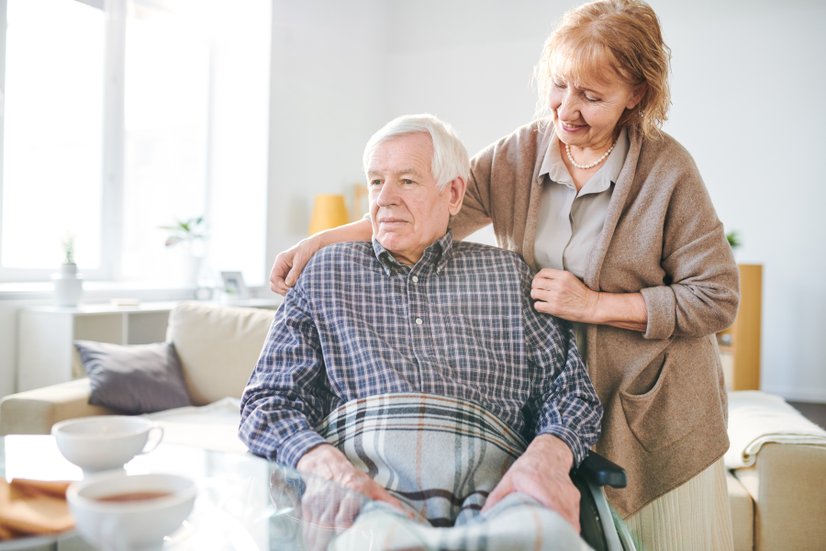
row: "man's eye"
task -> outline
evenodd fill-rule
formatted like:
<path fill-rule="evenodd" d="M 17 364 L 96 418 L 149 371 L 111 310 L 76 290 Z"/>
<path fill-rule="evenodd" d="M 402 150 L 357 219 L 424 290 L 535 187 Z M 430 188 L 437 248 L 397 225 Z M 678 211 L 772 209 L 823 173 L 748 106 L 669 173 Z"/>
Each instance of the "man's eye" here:
<path fill-rule="evenodd" d="M 381 180 L 375 179 L 376 180 L 372 180 L 369 182 L 369 186 L 376 186 L 381 185 Z"/>
<path fill-rule="evenodd" d="M 564 82 L 554 81 L 553 84 L 554 87 L 560 89 L 566 89 L 567 85 Z"/>
<path fill-rule="evenodd" d="M 405 185 L 411 185 L 415 183 L 413 180 L 407 179 L 403 179 L 402 182 Z"/>
<path fill-rule="evenodd" d="M 590 102 L 597 102 L 601 101 L 600 98 L 590 96 L 586 94 L 585 97 L 586 100 Z"/>

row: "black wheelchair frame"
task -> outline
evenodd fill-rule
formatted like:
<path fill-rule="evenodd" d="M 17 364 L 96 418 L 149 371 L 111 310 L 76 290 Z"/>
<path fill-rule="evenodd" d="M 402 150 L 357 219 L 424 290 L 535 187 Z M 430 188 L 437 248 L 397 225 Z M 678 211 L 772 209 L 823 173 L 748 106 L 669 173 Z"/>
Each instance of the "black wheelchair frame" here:
<path fill-rule="evenodd" d="M 627 484 L 627 478 L 624 469 L 598 454 L 592 451 L 571 474 L 572 481 L 581 493 L 580 506 L 580 536 L 596 551 L 633 551 L 635 547 L 630 535 L 619 519 L 614 519 L 602 487 L 624 488 Z"/>

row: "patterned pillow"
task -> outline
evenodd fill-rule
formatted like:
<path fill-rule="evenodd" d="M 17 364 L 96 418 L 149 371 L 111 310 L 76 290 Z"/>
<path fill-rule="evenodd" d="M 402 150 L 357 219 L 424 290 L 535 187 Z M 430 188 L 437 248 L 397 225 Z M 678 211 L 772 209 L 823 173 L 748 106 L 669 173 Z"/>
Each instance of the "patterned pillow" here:
<path fill-rule="evenodd" d="M 89 341 L 74 341 L 91 384 L 90 404 L 107 407 L 125 414 L 142 414 L 191 405 L 191 401 L 186 389 L 178 356 L 172 343 L 158 343 L 139 345 L 121 345 Z"/>

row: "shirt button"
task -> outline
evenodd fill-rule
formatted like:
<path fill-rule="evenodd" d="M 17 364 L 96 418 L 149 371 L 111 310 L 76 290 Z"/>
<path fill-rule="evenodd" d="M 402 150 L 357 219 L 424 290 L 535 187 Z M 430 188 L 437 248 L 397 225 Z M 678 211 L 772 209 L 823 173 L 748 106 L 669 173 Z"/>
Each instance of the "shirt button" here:
<path fill-rule="evenodd" d="M 418 283 L 419 279 L 417 275 L 416 277 L 415 275 L 411 278 L 413 283 Z"/>
<path fill-rule="evenodd" d="M 417 325 L 421 325 L 423 324 L 423 320 L 421 318 L 417 318 L 416 317 L 415 322 Z"/>

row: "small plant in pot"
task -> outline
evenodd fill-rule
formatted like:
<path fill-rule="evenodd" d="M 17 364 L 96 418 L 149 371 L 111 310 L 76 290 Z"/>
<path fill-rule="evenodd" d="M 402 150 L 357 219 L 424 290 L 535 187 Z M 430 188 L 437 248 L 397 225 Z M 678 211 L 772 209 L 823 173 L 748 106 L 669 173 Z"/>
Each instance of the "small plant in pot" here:
<path fill-rule="evenodd" d="M 74 256 L 75 247 L 74 242 L 74 237 L 70 235 L 65 238 L 62 243 L 62 247 L 64 255 L 63 263 L 60 270 L 64 273 L 76 273 L 77 269 Z"/>
<path fill-rule="evenodd" d="M 168 233 L 164 243 L 167 248 L 174 248 L 181 249 L 186 259 L 186 266 L 184 270 L 185 283 L 195 289 L 198 294 L 199 281 L 204 262 L 205 250 L 205 243 L 207 238 L 206 223 L 203 216 L 196 216 L 179 220 L 172 225 L 159 226 Z"/>
<path fill-rule="evenodd" d="M 736 251 L 738 247 L 740 247 L 742 243 L 739 232 L 735 230 L 733 230 L 726 233 L 726 238 L 729 244 L 733 251 Z"/>
<path fill-rule="evenodd" d="M 160 229 L 166 230 L 169 234 L 165 241 L 165 247 L 171 247 L 180 243 L 192 243 L 206 239 L 206 224 L 203 216 L 196 216 L 190 218 L 178 220 L 172 225 L 160 226 Z"/>
<path fill-rule="evenodd" d="M 59 272 L 52 276 L 55 290 L 55 299 L 58 306 L 65 306 L 72 307 L 77 305 L 83 292 L 83 281 L 77 271 L 77 266 L 75 262 L 75 244 L 74 237 L 70 235 L 62 240 L 63 260 Z"/>

